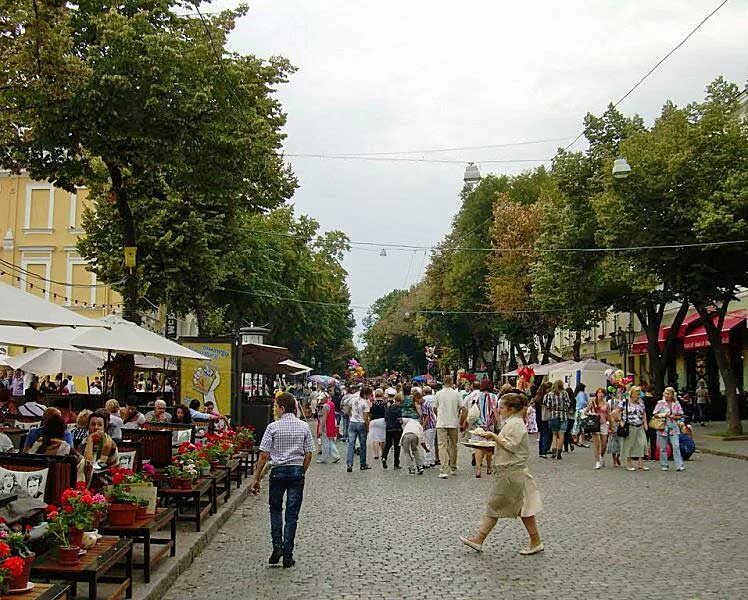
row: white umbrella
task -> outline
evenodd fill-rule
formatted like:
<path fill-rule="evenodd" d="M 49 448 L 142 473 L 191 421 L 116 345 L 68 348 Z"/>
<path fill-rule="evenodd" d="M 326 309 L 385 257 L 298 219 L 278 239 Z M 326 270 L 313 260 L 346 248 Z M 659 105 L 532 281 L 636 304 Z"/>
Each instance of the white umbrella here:
<path fill-rule="evenodd" d="M 135 367 L 139 369 L 150 370 L 160 370 L 164 368 L 164 362 L 163 358 L 153 356 L 135 355 L 134 362 L 135 360 Z M 177 365 L 174 359 L 170 358 L 166 360 L 166 370 L 170 370 L 172 371 L 177 370 Z"/>
<path fill-rule="evenodd" d="M 81 326 L 98 328 L 107 327 L 106 323 L 82 316 L 66 308 L 57 305 L 49 301 L 4 283 L 0 283 L 0 325 L 28 325 L 33 327 L 46 326 L 68 326 L 77 327 Z"/>
<path fill-rule="evenodd" d="M 67 350 L 76 350 L 78 349 L 69 344 L 69 340 L 60 337 L 60 339 L 53 339 L 45 337 L 42 331 L 34 329 L 32 327 L 17 325 L 0 325 L 0 343 L 21 346 L 39 348 L 51 348 Z M 71 328 L 64 328 L 68 331 L 76 331 Z"/>
<path fill-rule="evenodd" d="M 39 375 L 62 373 L 69 375 L 87 376 L 96 374 L 98 369 L 104 365 L 104 357 L 99 354 L 88 351 L 78 350 L 56 350 L 43 348 L 34 350 L 9 358 L 10 366 L 21 369 L 24 371 Z"/>
<path fill-rule="evenodd" d="M 169 340 L 162 336 L 141 327 L 116 315 L 108 315 L 97 322 L 107 327 L 73 329 L 64 327 L 47 330 L 42 334 L 44 338 L 56 341 L 66 340 L 70 344 L 78 348 L 108 351 L 127 354 L 144 354 L 148 355 L 209 360 L 208 358 L 196 352 Z"/>

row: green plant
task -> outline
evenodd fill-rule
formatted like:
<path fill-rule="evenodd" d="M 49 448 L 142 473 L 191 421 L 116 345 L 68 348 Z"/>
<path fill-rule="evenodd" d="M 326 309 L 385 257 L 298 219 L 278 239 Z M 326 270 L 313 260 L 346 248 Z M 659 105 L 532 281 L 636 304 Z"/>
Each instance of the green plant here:
<path fill-rule="evenodd" d="M 118 486 L 112 486 L 109 496 L 110 503 L 125 504 L 138 504 L 138 498 L 129 492 L 126 486 L 116 485 Z"/>
<path fill-rule="evenodd" d="M 196 479 L 199 475 L 194 461 L 190 460 L 184 460 L 179 456 L 172 458 L 172 464 L 166 467 L 166 473 L 168 477 L 183 479 Z"/>

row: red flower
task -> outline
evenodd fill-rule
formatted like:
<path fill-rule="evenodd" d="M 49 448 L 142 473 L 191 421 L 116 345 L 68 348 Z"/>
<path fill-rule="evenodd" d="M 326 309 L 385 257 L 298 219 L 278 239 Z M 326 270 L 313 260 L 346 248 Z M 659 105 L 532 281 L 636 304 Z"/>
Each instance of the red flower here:
<path fill-rule="evenodd" d="M 76 483 L 76 489 L 80 491 L 85 491 L 86 489 L 86 483 L 82 481 Z"/>
<path fill-rule="evenodd" d="M 58 518 L 59 514 L 56 510 L 54 511 L 52 511 L 48 512 L 47 516 L 49 520 L 54 520 Z"/>
<path fill-rule="evenodd" d="M 10 549 L 9 545 L 3 542 L 0 542 L 0 558 L 4 558 L 8 556 L 9 555 L 11 550 Z"/>
<path fill-rule="evenodd" d="M 47 507 L 47 513 L 57 512 L 57 507 L 53 504 L 48 504 Z"/>
<path fill-rule="evenodd" d="M 63 509 L 66 513 L 70 513 L 74 512 L 74 508 L 71 506 L 69 505 L 67 505 L 63 507 Z"/>
<path fill-rule="evenodd" d="M 24 569 L 25 565 L 25 561 L 21 558 L 16 556 L 5 559 L 0 566 L 0 568 L 8 570 L 10 573 L 11 577 L 15 578 L 19 577 L 22 573 Z"/>
<path fill-rule="evenodd" d="M 6 523 L 6 519 L 1 517 L 0 518 L 0 524 L 2 524 Z"/>
<path fill-rule="evenodd" d="M 93 497 L 89 494 L 84 494 L 81 498 L 81 502 L 85 504 L 89 505 L 93 503 Z"/>
<path fill-rule="evenodd" d="M 112 482 L 115 486 L 120 484 L 124 481 L 124 477 L 121 473 L 117 473 L 112 476 Z"/>
<path fill-rule="evenodd" d="M 30 532 L 33 528 L 32 525 L 29 525 L 27 524 L 24 529 L 26 532 Z"/>

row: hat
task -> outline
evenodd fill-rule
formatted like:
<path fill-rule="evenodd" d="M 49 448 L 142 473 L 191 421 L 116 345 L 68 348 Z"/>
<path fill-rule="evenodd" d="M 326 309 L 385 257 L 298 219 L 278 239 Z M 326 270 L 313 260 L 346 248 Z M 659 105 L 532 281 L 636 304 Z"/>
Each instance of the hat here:
<path fill-rule="evenodd" d="M 417 393 L 422 394 L 422 391 L 420 387 L 414 386 L 411 390 L 411 394 L 413 394 Z"/>
<path fill-rule="evenodd" d="M 388 396 L 395 396 L 396 394 L 397 393 L 395 388 L 390 387 L 386 389 L 385 394 Z"/>

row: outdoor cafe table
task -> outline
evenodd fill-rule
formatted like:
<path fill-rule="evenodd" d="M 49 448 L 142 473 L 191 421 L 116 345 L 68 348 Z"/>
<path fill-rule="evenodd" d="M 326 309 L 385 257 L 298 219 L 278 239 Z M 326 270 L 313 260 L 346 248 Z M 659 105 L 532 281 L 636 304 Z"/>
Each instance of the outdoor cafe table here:
<path fill-rule="evenodd" d="M 124 537 L 132 539 L 133 543 L 142 543 L 144 548 L 144 559 L 142 563 L 134 563 L 134 568 L 143 568 L 145 584 L 150 582 L 151 569 L 168 551 L 173 558 L 176 554 L 176 513 L 174 509 L 168 508 L 157 508 L 156 513 L 135 521 L 131 526 L 113 526 L 106 523 L 99 527 L 99 531 L 104 535 L 111 535 Z M 161 530 L 170 525 L 170 538 L 156 538 L 151 535 Z M 151 555 L 151 544 L 163 545 L 158 551 Z"/>
<path fill-rule="evenodd" d="M 210 477 L 196 479 L 191 488 L 187 489 L 164 487 L 158 489 L 158 496 L 167 502 L 171 499 L 174 499 L 176 503 L 176 518 L 179 520 L 194 521 L 197 533 L 201 531 L 201 523 L 209 514 L 213 514 L 217 509 L 215 505 L 215 483 L 214 479 Z M 184 502 L 190 499 L 194 502 L 194 513 L 187 513 L 183 512 Z"/>
<path fill-rule="evenodd" d="M 0 600 L 68 600 L 68 594 L 69 586 L 57 584 L 56 585 L 39 583 L 34 583 L 32 589 L 22 593 L 15 593 L 7 595 L 3 595 Z"/>
<path fill-rule="evenodd" d="M 227 494 L 226 499 L 227 501 L 230 497 L 231 480 L 237 480 L 237 488 L 240 487 L 242 479 L 242 463 L 240 457 L 236 457 L 228 460 L 225 465 L 217 465 L 215 470 L 224 471 L 228 474 L 228 481 L 226 485 Z"/>
<path fill-rule="evenodd" d="M 109 536 L 102 536 L 94 547 L 88 549 L 77 565 L 63 565 L 57 562 L 55 550 L 45 553 L 32 564 L 31 577 L 47 580 L 61 580 L 70 582 L 73 596 L 77 595 L 77 582 L 88 582 L 88 600 L 94 600 L 98 599 L 97 588 L 99 583 L 119 583 L 118 587 L 108 598 L 120 598 L 123 591 L 127 592 L 125 598 L 132 598 L 132 572 L 133 564 L 132 557 L 133 545 L 132 540 Z M 125 576 L 111 576 L 107 574 L 123 559 L 125 560 Z"/>

